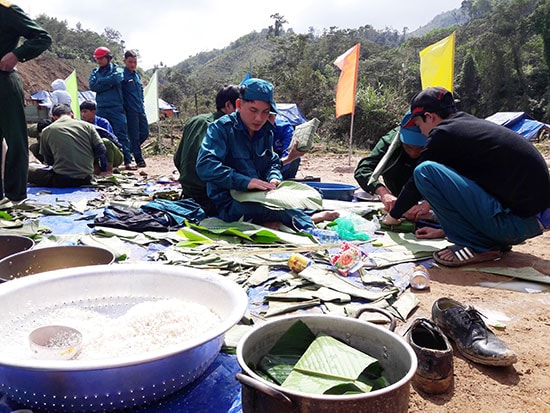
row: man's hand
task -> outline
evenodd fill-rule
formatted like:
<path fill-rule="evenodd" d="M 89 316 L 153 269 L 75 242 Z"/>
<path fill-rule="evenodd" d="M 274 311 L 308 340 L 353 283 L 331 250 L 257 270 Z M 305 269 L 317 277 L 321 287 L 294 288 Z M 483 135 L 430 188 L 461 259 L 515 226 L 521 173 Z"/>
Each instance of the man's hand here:
<path fill-rule="evenodd" d="M 252 178 L 248 184 L 247 189 L 250 190 L 257 190 L 268 191 L 276 189 L 277 185 L 278 185 L 278 181 L 276 180 L 272 180 L 271 182 L 267 182 L 256 178 Z"/>
<path fill-rule="evenodd" d="M 396 219 L 392 217 L 392 216 L 388 214 L 382 219 L 382 223 L 386 224 L 387 225 L 398 225 L 403 221 L 400 219 Z"/>
<path fill-rule="evenodd" d="M 422 239 L 426 239 L 443 238 L 445 237 L 445 233 L 443 229 L 440 229 L 428 227 L 423 227 L 416 230 L 415 235 L 417 238 Z"/>
<path fill-rule="evenodd" d="M 293 161 L 298 158 L 302 157 L 306 152 L 302 152 L 297 149 L 298 143 L 297 141 L 296 141 L 289 152 L 287 156 L 281 159 L 281 160 L 284 166 L 285 165 Z"/>
<path fill-rule="evenodd" d="M 15 67 L 18 62 L 18 58 L 17 57 L 13 52 L 10 52 L 5 55 L 4 55 L 0 61 L 0 71 L 10 72 L 14 70 Z"/>
<path fill-rule="evenodd" d="M 379 186 L 375 191 L 375 194 L 379 195 L 381 201 L 384 205 L 384 209 L 388 212 L 390 212 L 394 205 L 396 200 L 397 200 L 397 197 L 390 192 L 387 188 L 383 186 Z"/>
<path fill-rule="evenodd" d="M 433 214 L 430 214 L 431 206 L 427 201 L 423 201 L 416 205 L 411 208 L 406 212 L 405 212 L 404 216 L 407 220 L 415 222 L 422 219 L 433 218 Z"/>

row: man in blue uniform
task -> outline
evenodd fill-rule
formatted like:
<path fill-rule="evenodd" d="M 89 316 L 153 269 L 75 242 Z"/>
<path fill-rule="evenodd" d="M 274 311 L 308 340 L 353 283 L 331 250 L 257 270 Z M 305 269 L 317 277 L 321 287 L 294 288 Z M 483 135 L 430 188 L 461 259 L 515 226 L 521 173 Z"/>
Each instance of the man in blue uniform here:
<path fill-rule="evenodd" d="M 0 165 L 5 161 L 5 167 L 8 172 L 0 182 L 0 200 L 5 196 L 12 201 L 21 201 L 27 197 L 27 178 L 29 154 L 27 128 L 24 110 L 24 96 L 22 83 L 15 69 L 16 64 L 35 58 L 51 45 L 52 40 L 48 33 L 34 22 L 18 7 L 5 0 L 0 0 L 0 141 L 5 138 L 8 148 L 5 159 L 0 154 Z M 18 46 L 21 36 L 26 39 L 22 44 Z"/>
<path fill-rule="evenodd" d="M 249 202 L 244 203 L 234 200 L 231 195 L 231 190 L 246 191 L 269 191 L 275 189 L 282 179 L 280 158 L 273 150 L 273 126 L 268 120 L 271 112 L 278 113 L 273 97 L 273 87 L 271 83 L 261 79 L 251 78 L 242 83 L 239 98 L 236 102 L 237 111 L 222 117 L 209 126 L 201 147 L 197 161 L 197 171 L 201 180 L 206 182 L 208 195 L 215 205 L 222 220 L 233 223 L 241 218 L 259 224 L 281 223 L 291 228 L 301 230 L 314 229 L 314 225 L 311 217 L 302 210 L 294 209 L 276 210 L 270 209 L 261 204 Z"/>
<path fill-rule="evenodd" d="M 96 93 L 97 115 L 106 118 L 111 124 L 115 134 L 122 146 L 125 167 L 128 171 L 138 169 L 131 165 L 132 161 L 132 156 L 128 136 L 126 115 L 124 109 L 124 103 L 122 90 L 123 74 L 123 68 L 111 62 L 113 56 L 110 50 L 105 47 L 98 47 L 94 52 L 94 57 L 98 65 L 91 73 L 89 77 L 89 83 L 90 89 Z"/>
<path fill-rule="evenodd" d="M 138 168 L 147 167 L 142 155 L 141 144 L 149 137 L 149 128 L 147 118 L 145 112 L 143 86 L 139 75 L 136 70 L 137 66 L 137 54 L 132 50 L 125 51 L 124 60 L 125 65 L 122 86 L 124 102 L 124 107 L 126 115 L 128 128 L 128 136 L 130 144 L 130 150 L 133 155 Z"/>

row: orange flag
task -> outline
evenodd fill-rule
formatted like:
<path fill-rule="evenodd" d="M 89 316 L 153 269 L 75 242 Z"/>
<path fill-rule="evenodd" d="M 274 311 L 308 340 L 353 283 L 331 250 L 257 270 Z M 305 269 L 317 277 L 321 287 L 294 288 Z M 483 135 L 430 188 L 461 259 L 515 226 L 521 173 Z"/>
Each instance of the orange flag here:
<path fill-rule="evenodd" d="M 346 114 L 354 113 L 355 107 L 355 101 L 356 89 L 358 70 L 360 43 L 358 43 L 335 60 L 334 63 L 341 71 L 337 86 L 336 97 L 336 118 Z"/>

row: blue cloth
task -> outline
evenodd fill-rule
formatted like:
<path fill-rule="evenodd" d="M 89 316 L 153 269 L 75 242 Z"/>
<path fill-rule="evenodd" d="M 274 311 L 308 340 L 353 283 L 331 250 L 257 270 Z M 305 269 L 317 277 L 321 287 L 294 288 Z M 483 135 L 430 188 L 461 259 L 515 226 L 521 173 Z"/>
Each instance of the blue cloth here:
<path fill-rule="evenodd" d="M 205 213 L 199 204 L 191 199 L 183 199 L 175 201 L 160 199 L 155 199 L 155 200 L 147 203 L 141 207 L 141 210 L 148 212 L 161 211 L 166 213 L 169 219 L 168 226 L 173 227 L 179 227 L 183 226 L 186 220 L 194 223 L 198 223 L 206 217 Z"/>
<path fill-rule="evenodd" d="M 294 127 L 285 119 L 280 118 L 277 116 L 275 120 L 274 131 L 273 149 L 279 156 L 282 159 L 288 156 L 290 149 L 290 145 L 293 137 Z M 297 158 L 290 163 L 283 165 L 282 169 L 283 179 L 287 180 L 295 177 L 297 173 L 300 163 L 300 158 Z"/>
<path fill-rule="evenodd" d="M 279 221 L 290 227 L 300 229 L 308 229 L 314 226 L 308 215 L 299 210 L 283 210 L 275 211 L 260 204 L 252 203 L 240 203 L 232 198 L 229 190 L 248 191 L 248 183 L 254 178 L 269 182 L 273 179 L 282 180 L 280 157 L 273 151 L 273 127 L 268 121 L 251 137 L 238 112 L 224 116 L 209 125 L 201 146 L 197 160 L 197 172 L 201 180 L 206 183 L 208 196 L 214 203 L 222 220 L 229 222 L 238 221 L 241 217 L 259 224 L 272 221 Z"/>
<path fill-rule="evenodd" d="M 236 356 L 220 353 L 201 377 L 183 389 L 161 400 L 131 409 L 133 411 L 148 413 L 165 413 L 169 412 L 180 413 L 241 413 L 241 384 L 235 379 L 235 375 L 241 371 Z M 7 413 L 28 407 L 6 398 L 0 393 L 0 413 Z"/>
<path fill-rule="evenodd" d="M 94 123 L 95 125 L 107 130 L 108 131 L 112 133 L 114 133 L 113 129 L 109 121 L 106 119 L 102 117 L 96 115 L 94 118 Z"/>
<path fill-rule="evenodd" d="M 545 229 L 550 227 L 550 208 L 549 208 L 544 211 L 538 214 L 537 217 Z"/>
<path fill-rule="evenodd" d="M 535 216 L 525 218 L 511 213 L 510 209 L 503 207 L 501 203 L 472 180 L 462 176 L 452 169 L 441 164 L 431 161 L 426 161 L 417 166 L 414 172 L 414 180 L 419 191 L 430 203 L 443 228 L 448 239 L 459 245 L 471 247 L 475 252 L 483 252 L 491 250 L 498 250 L 511 245 L 516 245 L 528 239 L 541 234 L 541 230 Z"/>

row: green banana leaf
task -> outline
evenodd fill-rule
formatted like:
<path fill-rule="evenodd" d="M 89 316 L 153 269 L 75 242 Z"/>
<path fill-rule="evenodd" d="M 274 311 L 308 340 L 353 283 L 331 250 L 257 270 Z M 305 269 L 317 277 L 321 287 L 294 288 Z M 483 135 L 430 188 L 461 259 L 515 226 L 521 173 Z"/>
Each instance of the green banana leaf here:
<path fill-rule="evenodd" d="M 332 270 L 328 270 L 314 264 L 309 266 L 298 274 L 296 276 L 307 280 L 317 285 L 326 287 L 354 297 L 362 298 L 371 302 L 377 301 L 388 297 L 398 292 L 398 288 L 393 288 L 383 291 L 378 292 L 359 287 L 353 284 Z"/>
<path fill-rule="evenodd" d="M 282 181 L 275 190 L 269 191 L 241 191 L 231 190 L 231 196 L 236 200 L 240 202 L 253 202 L 260 203 L 272 209 L 299 209 L 320 210 L 323 206 L 323 202 L 321 196 L 317 190 L 307 185 L 292 181 Z"/>
<path fill-rule="evenodd" d="M 514 268 L 506 267 L 480 267 L 478 268 L 473 267 L 469 268 L 462 268 L 463 271 L 476 271 L 480 272 L 489 273 L 511 277 L 525 280 L 535 282 L 546 284 L 550 284 L 550 276 L 544 274 L 531 267 Z"/>
<path fill-rule="evenodd" d="M 253 224 L 240 221 L 228 223 L 217 218 L 206 218 L 197 225 L 191 223 L 187 224 L 192 228 L 199 231 L 207 231 L 216 235 L 235 236 L 251 242 L 266 244 L 270 244 L 279 241 L 279 237 L 271 231 L 266 228 Z"/>
<path fill-rule="evenodd" d="M 332 394 L 343 394 L 369 392 L 373 387 L 358 380 L 364 370 L 370 365 L 377 362 L 376 359 L 328 335 L 321 332 L 298 361 L 291 372 L 281 386 L 291 389 L 311 394 L 324 394 L 328 391 Z"/>
<path fill-rule="evenodd" d="M 262 370 L 277 384 L 282 384 L 286 379 L 300 358 L 315 339 L 315 336 L 306 324 L 302 321 L 298 320 L 280 337 L 268 353 L 261 359 L 258 367 Z"/>

